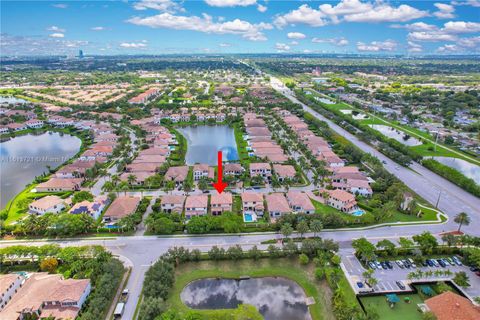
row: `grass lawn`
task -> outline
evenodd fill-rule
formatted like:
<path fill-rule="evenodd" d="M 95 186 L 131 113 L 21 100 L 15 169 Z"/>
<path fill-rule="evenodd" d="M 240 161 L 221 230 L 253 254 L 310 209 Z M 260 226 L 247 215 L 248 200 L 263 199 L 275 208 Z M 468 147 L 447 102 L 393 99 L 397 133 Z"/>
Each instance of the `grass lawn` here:
<path fill-rule="evenodd" d="M 398 295 L 400 300 L 392 309 L 386 301 L 386 297 L 382 295 L 378 296 L 364 297 L 360 298 L 361 301 L 366 308 L 370 307 L 376 310 L 382 320 L 421 320 L 422 316 L 421 312 L 417 310 L 417 303 L 423 303 L 423 301 L 418 294 L 412 293 L 413 294 Z M 403 299 L 406 297 L 409 297 L 411 302 L 406 304 Z"/>
<path fill-rule="evenodd" d="M 181 301 L 180 294 L 185 286 L 192 281 L 203 278 L 215 277 L 232 278 L 238 278 L 242 276 L 260 277 L 275 276 L 287 278 L 294 281 L 304 289 L 307 297 L 313 297 L 316 303 L 310 306 L 309 309 L 313 320 L 324 319 L 335 319 L 330 310 L 330 293 L 327 285 L 315 280 L 313 271 L 314 267 L 313 263 L 303 266 L 299 264 L 297 258 L 283 258 L 279 259 L 262 259 L 255 261 L 247 259 L 235 261 L 208 261 L 192 262 L 181 265 L 176 268 L 176 280 L 171 294 L 167 302 L 174 308 L 185 313 L 190 309 Z M 215 317 L 221 319 L 223 315 L 231 314 L 231 310 L 227 309 L 222 309 L 218 310 L 197 310 L 195 311 L 209 318 Z"/>

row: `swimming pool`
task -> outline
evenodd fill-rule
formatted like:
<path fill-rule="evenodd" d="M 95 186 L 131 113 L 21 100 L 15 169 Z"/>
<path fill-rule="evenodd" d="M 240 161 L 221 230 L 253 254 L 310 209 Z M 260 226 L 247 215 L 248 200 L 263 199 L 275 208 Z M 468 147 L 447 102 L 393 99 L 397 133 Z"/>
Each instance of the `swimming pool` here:
<path fill-rule="evenodd" d="M 359 209 L 354 211 L 351 213 L 353 216 L 362 216 L 364 213 L 364 211 Z"/>
<path fill-rule="evenodd" d="M 244 222 L 254 222 L 258 219 L 257 218 L 255 214 L 245 213 L 244 214 Z"/>

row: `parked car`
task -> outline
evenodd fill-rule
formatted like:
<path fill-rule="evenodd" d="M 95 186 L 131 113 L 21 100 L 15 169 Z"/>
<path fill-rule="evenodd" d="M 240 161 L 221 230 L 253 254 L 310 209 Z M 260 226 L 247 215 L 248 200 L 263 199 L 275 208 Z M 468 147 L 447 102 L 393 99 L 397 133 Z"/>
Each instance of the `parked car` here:
<path fill-rule="evenodd" d="M 441 259 L 437 259 L 438 263 L 441 267 L 446 267 L 446 266 L 445 262 Z"/>
<path fill-rule="evenodd" d="M 422 261 L 421 263 L 423 267 L 427 267 L 428 265 L 429 264 L 425 261 Z"/>
<path fill-rule="evenodd" d="M 435 267 L 439 267 L 440 266 L 438 262 L 436 261 L 438 260 L 432 259 L 431 260 L 432 262 Z"/>
<path fill-rule="evenodd" d="M 387 264 L 385 263 L 387 262 L 382 262 L 384 261 L 380 262 L 381 265 L 384 270 L 387 270 L 388 268 Z"/>
<path fill-rule="evenodd" d="M 375 269 L 376 269 L 376 266 L 374 262 L 369 262 L 368 264 L 370 268 Z"/>
<path fill-rule="evenodd" d="M 402 260 L 402 264 L 403 263 L 405 267 L 409 269 L 411 266 L 409 262 L 407 261 L 409 260 Z"/>
<path fill-rule="evenodd" d="M 449 263 L 450 265 L 455 266 L 456 264 L 452 258 L 448 257 L 446 259 Z"/>
<path fill-rule="evenodd" d="M 386 264 L 389 269 L 393 269 L 393 265 L 390 261 L 386 261 Z"/>
<path fill-rule="evenodd" d="M 396 259 L 396 264 L 401 268 L 402 268 L 403 270 L 404 266 L 402 262 L 403 261 L 397 260 Z"/>
<path fill-rule="evenodd" d="M 469 269 L 470 271 L 475 272 L 480 271 L 480 269 L 476 268 L 478 267 L 471 266 Z"/>
<path fill-rule="evenodd" d="M 459 266 L 462 266 L 463 265 L 461 261 L 457 256 L 453 256 L 452 258 L 455 263 Z"/>
<path fill-rule="evenodd" d="M 414 259 L 409 258 L 408 260 L 410 264 L 413 268 L 416 268 L 417 267 L 413 260 Z"/>
<path fill-rule="evenodd" d="M 449 266 L 452 264 L 445 258 L 440 259 L 447 265 L 445 266 Z"/>
<path fill-rule="evenodd" d="M 474 273 L 476 274 L 476 275 L 480 277 L 480 271 L 478 271 Z"/>
<path fill-rule="evenodd" d="M 373 262 L 376 264 L 377 269 L 382 269 L 382 264 L 381 266 L 380 262 L 376 261 Z"/>
<path fill-rule="evenodd" d="M 358 287 L 359 288 L 363 288 L 364 286 L 362 282 L 358 282 L 356 283 Z"/>
<path fill-rule="evenodd" d="M 431 259 L 427 259 L 426 262 L 427 265 L 431 267 L 435 266 L 434 265 L 433 261 Z"/>
<path fill-rule="evenodd" d="M 402 290 L 405 290 L 406 289 L 405 285 L 401 282 L 400 281 L 396 281 L 397 286 Z"/>

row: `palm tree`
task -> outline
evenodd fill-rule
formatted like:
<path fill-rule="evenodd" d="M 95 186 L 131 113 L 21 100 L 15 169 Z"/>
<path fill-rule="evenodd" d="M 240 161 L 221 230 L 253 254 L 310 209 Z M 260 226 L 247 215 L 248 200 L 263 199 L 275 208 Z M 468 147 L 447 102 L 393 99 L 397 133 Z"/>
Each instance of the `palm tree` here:
<path fill-rule="evenodd" d="M 467 213 L 463 212 L 462 212 L 455 216 L 454 221 L 459 224 L 458 230 L 457 230 L 459 233 L 462 226 L 463 225 L 469 225 L 470 223 L 470 218 Z"/>
<path fill-rule="evenodd" d="M 111 178 L 111 182 L 116 186 L 117 184 L 120 180 L 119 176 L 117 175 L 113 175 Z"/>
<path fill-rule="evenodd" d="M 133 185 L 133 183 L 135 183 L 137 179 L 135 175 L 131 174 L 129 174 L 127 178 L 128 183 L 131 185 Z"/>
<path fill-rule="evenodd" d="M 313 233 L 314 233 L 314 237 L 318 236 L 317 235 L 317 233 L 321 232 L 322 228 L 323 230 L 323 225 L 321 221 L 319 220 L 312 220 L 310 224 L 310 228 Z"/>

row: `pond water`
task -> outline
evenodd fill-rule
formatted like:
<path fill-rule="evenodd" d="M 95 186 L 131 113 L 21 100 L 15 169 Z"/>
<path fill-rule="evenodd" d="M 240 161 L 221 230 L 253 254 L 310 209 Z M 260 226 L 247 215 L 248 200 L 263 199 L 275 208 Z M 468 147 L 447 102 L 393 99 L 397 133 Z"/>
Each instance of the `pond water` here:
<path fill-rule="evenodd" d="M 178 131 L 186 138 L 188 147 L 186 155 L 186 161 L 187 165 L 191 165 L 198 163 L 213 165 L 217 165 L 217 152 L 222 150 L 223 157 L 223 161 L 229 161 L 238 160 L 237 148 L 233 128 L 224 125 L 214 126 L 209 126 L 204 125 L 200 126 L 193 126 L 178 128 Z"/>
<path fill-rule="evenodd" d="M 20 192 L 37 176 L 47 171 L 47 164 L 53 169 L 57 167 L 72 157 L 79 151 L 81 144 L 81 140 L 74 136 L 51 132 L 35 135 L 30 134 L 13 138 L 5 142 L 0 143 L 0 208 L 4 207 L 10 199 Z"/>
<path fill-rule="evenodd" d="M 22 103 L 27 103 L 29 102 L 23 99 L 16 98 L 12 96 L 11 97 L 7 96 L 0 96 L 0 104 L 5 104 L 3 103 L 10 104 Z"/>
<path fill-rule="evenodd" d="M 373 124 L 374 125 L 368 125 L 371 127 L 376 130 L 381 132 L 384 135 L 390 138 L 392 138 L 400 142 L 405 145 L 410 146 L 415 146 L 420 145 L 423 143 L 421 141 L 406 134 L 405 133 L 394 128 L 389 126 Z"/>
<path fill-rule="evenodd" d="M 193 281 L 184 288 L 181 294 L 181 300 L 189 307 L 195 309 L 232 309 L 241 304 L 250 304 L 255 306 L 263 316 L 265 320 L 309 320 L 311 319 L 306 302 L 306 296 L 302 288 L 293 281 L 282 278 L 264 277 L 266 278 L 254 278 L 242 280 L 226 279 L 204 279 Z"/>
<path fill-rule="evenodd" d="M 453 168 L 459 171 L 469 178 L 473 179 L 476 183 L 480 185 L 480 166 L 471 163 L 462 159 L 455 158 L 449 157 L 432 157 L 437 161 L 443 164 Z"/>

